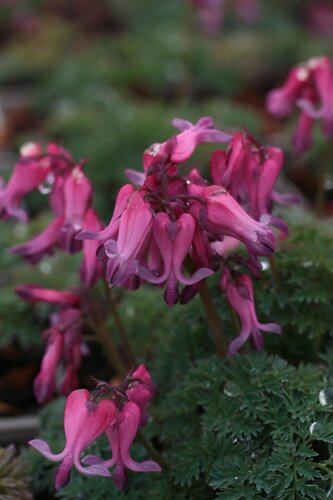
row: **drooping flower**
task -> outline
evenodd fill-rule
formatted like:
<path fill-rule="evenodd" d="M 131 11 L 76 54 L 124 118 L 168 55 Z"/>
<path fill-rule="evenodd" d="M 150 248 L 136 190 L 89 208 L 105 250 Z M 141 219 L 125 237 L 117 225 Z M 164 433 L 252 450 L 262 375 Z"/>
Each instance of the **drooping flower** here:
<path fill-rule="evenodd" d="M 40 233 L 36 236 L 22 244 L 10 248 L 10 252 L 14 254 L 22 255 L 26 260 L 32 264 L 36 264 L 38 262 L 47 254 L 52 254 L 55 247 L 59 246 L 62 233 L 62 227 L 65 219 L 61 216 L 58 216 Z"/>
<path fill-rule="evenodd" d="M 104 461 L 98 457 L 90 455 L 83 459 L 83 463 L 87 464 L 91 464 L 91 466 L 98 465 L 109 468 L 115 466 L 115 472 L 113 478 L 116 486 L 119 490 L 124 487 L 127 481 L 127 476 L 126 469 L 132 470 L 138 472 L 161 472 L 161 467 L 157 462 L 150 460 L 144 461 L 140 463 L 132 459 L 130 453 L 130 449 L 139 428 L 141 417 L 140 407 L 133 401 L 129 401 L 124 404 L 122 409 L 117 411 L 114 423 L 106 430 L 112 452 L 112 458 L 108 460 Z"/>
<path fill-rule="evenodd" d="M 315 109 L 316 104 L 318 104 L 305 96 L 297 102 L 300 108 L 309 116 L 314 119 L 321 118 L 323 121 L 323 132 L 327 137 L 332 138 L 333 136 L 333 61 L 326 57 L 322 57 L 312 61 L 311 67 L 314 84 L 318 97 L 317 101 L 319 101 L 320 109 Z"/>
<path fill-rule="evenodd" d="M 275 191 L 275 185 L 282 168 L 284 156 L 282 150 L 274 147 L 261 145 L 253 137 L 246 133 L 236 132 L 226 151 L 216 151 L 212 156 L 210 163 L 210 168 L 213 181 L 217 184 L 225 187 L 251 217 L 258 221 L 269 220 L 270 224 L 280 229 L 283 237 L 288 234 L 288 227 L 283 221 L 272 214 L 274 202 L 298 203 L 298 198 L 289 194 L 287 199 Z"/>
<path fill-rule="evenodd" d="M 326 137 L 333 138 L 333 62 L 327 57 L 313 58 L 291 70 L 289 74 L 286 82 L 283 86 L 268 93 L 267 98 L 267 108 L 269 112 L 279 117 L 289 116 L 296 106 L 301 109 L 301 113 L 298 126 L 293 138 L 293 146 L 296 153 L 301 154 L 312 146 L 312 132 L 314 121 L 320 118 L 323 120 L 323 132 Z"/>
<path fill-rule="evenodd" d="M 145 241 L 150 235 L 153 217 L 148 203 L 143 200 L 139 192 L 135 192 L 129 199 L 126 209 L 122 213 L 119 224 L 119 230 L 117 239 L 107 240 L 104 245 L 105 251 L 108 258 L 107 269 L 107 280 L 111 286 L 128 286 L 131 288 L 136 288 L 135 282 L 136 258 Z"/>
<path fill-rule="evenodd" d="M 62 306 L 78 306 L 80 302 L 80 296 L 71 292 L 65 291 L 61 291 L 49 289 L 45 289 L 33 284 L 26 284 L 28 285 L 23 285 L 16 288 L 15 291 L 20 297 L 30 303 L 45 302 L 51 304 Z"/>
<path fill-rule="evenodd" d="M 78 242 L 74 238 L 79 231 L 83 229 L 85 216 L 88 209 L 92 194 L 92 187 L 91 183 L 87 177 L 83 172 L 81 166 L 76 166 L 64 182 L 63 190 L 64 202 L 64 222 L 62 236 L 63 245 L 65 250 L 69 252 L 75 251 L 75 241 L 77 248 Z"/>
<path fill-rule="evenodd" d="M 194 201 L 191 210 L 191 212 L 202 225 L 210 232 L 216 235 L 216 239 L 219 240 L 219 235 L 226 235 L 235 238 L 244 243 L 252 254 L 257 255 L 271 255 L 276 249 L 276 242 L 275 237 L 271 230 L 263 224 L 255 220 L 247 214 L 237 202 L 225 189 L 218 185 L 206 187 L 189 185 L 189 190 L 195 196 L 203 200 L 201 201 Z"/>
<path fill-rule="evenodd" d="M 87 239 L 83 241 L 83 260 L 80 267 L 80 274 L 81 280 L 86 286 L 91 287 L 101 277 L 103 270 L 102 263 L 97 258 L 96 253 L 99 245 L 98 241 L 90 240 Z M 96 214 L 92 209 L 87 210 L 84 220 L 84 231 L 99 232 L 102 228 L 102 224 Z"/>
<path fill-rule="evenodd" d="M 47 339 L 48 345 L 42 361 L 40 370 L 34 381 L 34 391 L 37 401 L 41 404 L 49 400 L 56 390 L 56 386 L 55 375 L 61 360 L 63 349 L 64 337 L 58 328 L 55 325 L 54 327 L 44 332 L 43 339 Z"/>
<path fill-rule="evenodd" d="M 159 464 L 151 460 L 144 461 L 140 463 L 133 460 L 130 454 L 130 449 L 140 427 L 147 423 L 147 407 L 156 390 L 147 368 L 141 364 L 132 372 L 118 386 L 112 386 L 103 381 L 96 380 L 97 385 L 96 389 L 90 396 L 87 390 L 74 390 L 69 396 L 66 403 L 64 423 L 66 439 L 66 446 L 60 454 L 53 454 L 46 442 L 39 439 L 32 440 L 29 444 L 51 461 L 62 462 L 54 476 L 54 482 L 57 490 L 68 483 L 72 466 L 75 465 L 79 472 L 92 475 L 111 476 L 108 468 L 115 466 L 114 480 L 118 488 L 122 488 L 127 480 L 126 469 L 141 472 L 159 472 L 161 468 Z M 88 455 L 82 459 L 82 463 L 90 467 L 83 467 L 80 458 L 81 452 L 104 432 L 106 432 L 112 449 L 112 458 L 108 460 L 92 455 Z M 108 393 L 111 400 L 103 399 L 97 402 Z"/>
<path fill-rule="evenodd" d="M 240 318 L 241 324 L 241 330 L 239 336 L 229 344 L 228 355 L 234 355 L 245 342 L 250 338 L 254 346 L 258 350 L 262 350 L 263 346 L 263 340 L 261 330 L 279 334 L 281 333 L 281 327 L 275 323 L 271 323 L 263 324 L 258 321 L 255 309 L 253 286 L 250 277 L 244 274 L 240 274 L 234 279 L 232 279 L 227 269 L 225 269 L 221 279 L 221 289 L 226 295 L 229 302 Z"/>
<path fill-rule="evenodd" d="M 104 433 L 114 419 L 116 412 L 116 406 L 114 402 L 106 399 L 102 400 L 97 403 L 89 402 L 89 392 L 84 389 L 80 389 L 71 393 L 67 399 L 64 418 L 64 425 L 66 440 L 66 445 L 62 452 L 55 454 L 50 450 L 49 446 L 45 441 L 38 439 L 30 440 L 29 444 L 45 457 L 52 461 L 61 463 L 54 476 L 54 483 L 57 491 L 69 482 L 72 467 L 75 466 L 79 472 L 88 475 L 94 475 L 110 477 L 110 473 L 106 467 L 102 464 L 95 464 L 87 467 L 83 467 L 80 460 L 80 456 L 83 450 L 96 440 L 100 435 Z"/>
<path fill-rule="evenodd" d="M 47 342 L 47 347 L 42 362 L 40 371 L 34 382 L 34 390 L 37 401 L 41 404 L 50 399 L 54 393 L 56 388 L 56 373 L 63 360 L 65 367 L 64 377 L 60 383 L 60 391 L 63 395 L 67 396 L 70 392 L 78 387 L 78 379 L 77 374 L 80 367 L 83 344 L 81 334 L 82 312 L 80 306 L 80 296 L 71 293 L 66 291 L 61 291 L 43 289 L 33 285 L 25 285 L 16 289 L 16 293 L 29 303 L 44 302 L 59 306 L 59 311 L 50 315 L 51 326 L 48 330 L 44 331 L 43 337 Z"/>
<path fill-rule="evenodd" d="M 144 364 L 140 364 L 136 370 L 132 373 L 130 378 L 133 379 L 133 382 L 126 391 L 126 395 L 129 400 L 137 404 L 140 409 L 141 414 L 140 421 L 140 426 L 146 425 L 148 418 L 147 407 L 150 401 L 153 397 L 156 391 L 156 387 L 147 369 Z"/>
<path fill-rule="evenodd" d="M 50 172 L 50 166 L 49 162 L 40 159 L 41 149 L 39 145 L 30 143 L 22 147 L 21 156 L 15 167 L 7 185 L 0 189 L 0 219 L 5 219 L 9 217 L 15 217 L 22 222 L 26 222 L 28 218 L 27 213 L 20 207 L 25 196 L 42 184 L 45 180 Z"/>
<path fill-rule="evenodd" d="M 224 143 L 231 140 L 232 136 L 216 129 L 213 120 L 209 117 L 202 117 L 194 126 L 192 123 L 186 120 L 177 118 L 172 120 L 173 126 L 181 131 L 181 132 L 172 138 L 172 142 L 170 145 L 166 143 L 162 144 L 160 154 L 165 148 L 170 147 L 170 157 L 172 162 L 179 163 L 183 162 L 190 158 L 198 145 L 205 143 Z"/>
<path fill-rule="evenodd" d="M 213 270 L 206 268 L 202 268 L 196 271 L 192 277 L 186 277 L 182 272 L 182 268 L 185 258 L 189 251 L 193 239 L 195 228 L 195 219 L 189 214 L 182 214 L 177 221 L 172 221 L 166 213 L 161 212 L 156 215 L 153 228 L 153 235 L 162 257 L 164 266 L 163 272 L 159 276 L 145 268 L 140 268 L 138 272 L 139 276 L 147 281 L 156 284 L 160 284 L 166 282 L 165 298 L 166 304 L 173 305 L 179 300 L 178 282 L 188 285 L 192 285 L 213 274 Z"/>
<path fill-rule="evenodd" d="M 104 242 L 110 239 L 115 239 L 117 235 L 119 230 L 120 220 L 121 216 L 127 207 L 129 200 L 131 196 L 134 192 L 134 186 L 127 184 L 122 186 L 118 192 L 112 217 L 107 227 L 100 231 L 83 229 L 76 237 L 78 239 L 90 239 Z"/>
<path fill-rule="evenodd" d="M 21 207 L 23 200 L 29 193 L 38 188 L 43 192 L 48 192 L 56 182 L 59 175 L 64 176 L 73 168 L 73 163 L 71 155 L 65 150 L 56 144 L 51 143 L 47 145 L 46 154 L 43 154 L 41 145 L 36 143 L 28 143 L 23 145 L 20 151 L 20 157 L 7 184 L 0 182 L 0 219 L 6 219 L 9 217 L 16 217 L 22 222 L 27 222 L 28 217 L 25 211 Z M 48 183 L 48 187 L 44 188 L 44 183 Z"/>

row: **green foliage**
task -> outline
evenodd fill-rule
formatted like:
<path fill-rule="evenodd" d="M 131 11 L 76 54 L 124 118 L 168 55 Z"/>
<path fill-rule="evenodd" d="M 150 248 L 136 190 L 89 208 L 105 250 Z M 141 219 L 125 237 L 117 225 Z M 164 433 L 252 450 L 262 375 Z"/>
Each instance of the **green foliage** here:
<path fill-rule="evenodd" d="M 316 463 L 320 459 L 314 445 L 315 441 L 331 442 L 331 427 L 322 415 L 329 409 L 318 404 L 318 394 L 323 385 L 323 372 L 316 367 L 300 366 L 297 370 L 278 357 L 271 357 L 264 354 L 252 354 L 227 360 L 211 359 L 199 361 L 190 369 L 185 378 L 164 400 L 158 408 L 158 414 L 161 421 L 161 436 L 173 481 L 181 487 L 185 485 L 194 485 L 203 481 L 207 482 L 207 494 L 204 498 L 209 498 L 209 487 L 214 490 L 218 498 L 228 499 L 259 498 L 296 499 L 323 498 L 329 485 Z M 311 434 L 310 424 L 321 419 L 326 423 L 319 424 L 326 432 Z"/>
<path fill-rule="evenodd" d="M 332 305 L 333 259 L 333 237 L 332 228 L 327 224 L 321 224 L 303 220 L 292 226 L 290 237 L 280 244 L 280 249 L 275 256 L 275 274 L 270 266 L 263 274 L 263 279 L 257 283 L 255 292 L 258 314 L 262 320 L 278 321 L 283 327 L 283 335 L 278 338 L 266 335 L 267 346 L 272 346 L 285 356 L 295 361 L 306 360 L 314 360 L 321 350 L 325 351 L 333 336 L 332 323 Z"/>
<path fill-rule="evenodd" d="M 111 479 L 85 477 L 74 472 L 70 485 L 57 493 L 57 497 L 70 500 L 83 499 L 127 498 L 133 500 L 152 498 L 202 499 L 221 498 L 228 500 L 265 498 L 288 499 L 323 499 L 331 486 L 333 461 L 327 460 L 328 448 L 333 443 L 332 398 L 324 407 L 319 402 L 319 394 L 326 388 L 327 368 L 304 365 L 295 368 L 279 357 L 259 352 L 222 360 L 215 357 L 208 357 L 184 366 L 184 373 L 171 390 L 164 390 L 163 380 L 159 387 L 160 393 L 152 410 L 153 419 L 144 431 L 162 451 L 169 468 L 161 474 L 129 474 L 129 484 L 123 492 L 117 492 Z M 63 402 L 58 401 L 45 407 L 42 414 L 42 435 L 56 452 L 63 447 L 62 428 Z M 50 480 L 55 467 L 33 450 L 28 450 L 28 456 L 35 493 L 51 489 Z M 106 457 L 111 456 L 104 436 L 87 451 Z M 139 460 L 147 459 L 147 452 L 137 442 L 133 447 L 133 456 Z M 169 370 L 173 373 L 173 359 L 167 351 L 164 358 L 169 357 Z"/>

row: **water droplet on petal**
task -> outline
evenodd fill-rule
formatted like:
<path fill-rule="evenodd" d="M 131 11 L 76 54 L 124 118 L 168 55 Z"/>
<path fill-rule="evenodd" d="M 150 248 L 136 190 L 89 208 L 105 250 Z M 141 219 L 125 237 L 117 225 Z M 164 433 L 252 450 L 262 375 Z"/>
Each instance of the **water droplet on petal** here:
<path fill-rule="evenodd" d="M 51 193 L 55 179 L 55 177 L 51 172 L 47 177 L 44 183 L 38 186 L 39 192 L 44 195 L 47 195 Z"/>
<path fill-rule="evenodd" d="M 304 81 L 309 77 L 309 73 L 308 69 L 304 67 L 300 67 L 297 71 L 297 72 L 296 76 L 299 81 Z"/>
<path fill-rule="evenodd" d="M 156 157 L 159 153 L 161 149 L 161 144 L 159 143 L 154 143 L 156 144 L 152 144 L 147 151 L 151 156 Z"/>
<path fill-rule="evenodd" d="M 37 144 L 32 142 L 28 142 L 28 143 L 23 144 L 20 149 L 20 155 L 24 157 L 35 156 L 39 155 L 41 153 L 40 146 Z"/>

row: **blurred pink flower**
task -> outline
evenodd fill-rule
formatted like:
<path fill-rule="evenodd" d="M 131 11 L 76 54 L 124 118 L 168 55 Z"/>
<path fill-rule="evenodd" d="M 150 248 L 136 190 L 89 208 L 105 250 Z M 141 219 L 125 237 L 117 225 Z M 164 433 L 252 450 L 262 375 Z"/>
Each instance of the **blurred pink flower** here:
<path fill-rule="evenodd" d="M 296 106 L 301 109 L 301 113 L 298 126 L 293 139 L 293 147 L 296 153 L 301 154 L 312 146 L 312 132 L 314 120 L 321 118 L 323 121 L 323 125 L 322 129 L 325 136 L 329 138 L 333 138 L 333 62 L 327 57 L 321 57 L 313 58 L 291 70 L 284 85 L 277 89 L 270 91 L 267 96 L 267 108 L 269 112 L 279 117 L 289 116 Z"/>

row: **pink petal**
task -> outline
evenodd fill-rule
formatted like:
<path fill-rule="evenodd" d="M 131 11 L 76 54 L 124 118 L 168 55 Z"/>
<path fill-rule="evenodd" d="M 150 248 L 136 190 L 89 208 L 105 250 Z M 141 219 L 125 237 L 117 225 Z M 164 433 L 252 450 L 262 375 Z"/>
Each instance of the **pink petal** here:
<path fill-rule="evenodd" d="M 44 441 L 40 439 L 33 439 L 28 442 L 28 444 L 34 448 L 42 455 L 51 461 L 56 462 L 61 461 L 67 453 L 64 448 L 64 451 L 58 454 L 53 454 L 48 444 Z"/>
<path fill-rule="evenodd" d="M 161 471 L 160 465 L 153 461 L 146 461 L 139 463 L 133 460 L 130 455 L 130 448 L 135 438 L 138 428 L 140 420 L 140 409 L 134 402 L 127 402 L 122 409 L 123 419 L 119 426 L 119 433 L 120 453 L 123 464 L 130 469 L 139 472 L 157 472 Z"/>

